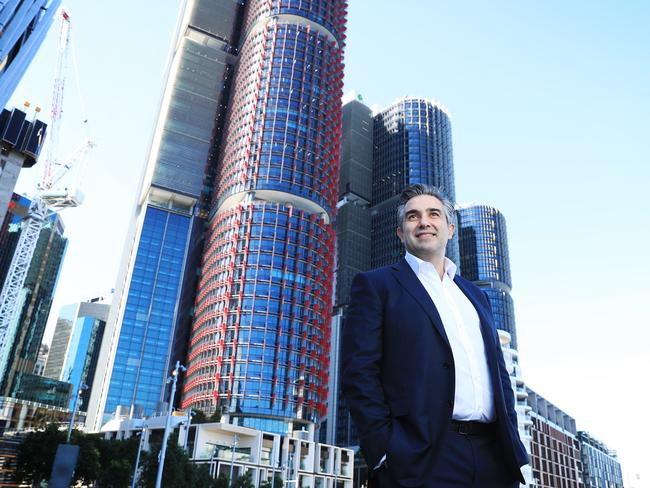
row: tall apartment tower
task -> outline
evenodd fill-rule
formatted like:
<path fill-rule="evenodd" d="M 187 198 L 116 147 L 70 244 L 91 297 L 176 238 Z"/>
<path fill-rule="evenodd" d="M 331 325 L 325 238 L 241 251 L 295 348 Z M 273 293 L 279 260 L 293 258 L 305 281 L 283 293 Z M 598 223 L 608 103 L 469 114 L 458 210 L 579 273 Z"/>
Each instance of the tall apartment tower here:
<path fill-rule="evenodd" d="M 219 167 L 193 321 L 182 405 L 209 412 L 227 409 L 231 423 L 277 432 L 311 429 L 326 412 L 334 247 L 333 218 L 337 201 L 343 67 L 343 49 L 347 1 L 343 0 L 250 0 L 246 5 L 241 48 L 219 162 Z"/>
<path fill-rule="evenodd" d="M 242 7 L 240 0 L 188 0 L 181 14 L 149 156 L 129 235 L 125 244 L 124 254 L 90 399 L 87 427 L 96 431 L 115 412 L 136 412 L 149 415 L 158 410 L 165 399 L 165 383 L 175 360 L 184 358 L 203 242 L 203 234 L 212 196 L 216 165 L 232 74 L 237 57 Z"/>
<path fill-rule="evenodd" d="M 510 334 L 511 338 L 511 347 L 517 350 L 517 343 L 513 301 L 510 295 L 512 285 L 506 224 L 503 214 L 496 208 L 485 205 L 469 205 L 458 207 L 456 211 L 457 223 L 457 233 L 459 240 L 461 269 L 463 277 L 471 281 L 483 290 L 488 296 L 496 323 L 496 327 Z"/>
<path fill-rule="evenodd" d="M 397 221 L 395 211 L 400 193 L 406 186 L 418 183 L 434 185 L 440 188 L 450 200 L 455 201 L 455 192 L 450 115 L 443 106 L 423 98 L 411 98 L 407 97 L 396 101 L 376 114 L 374 121 L 374 132 L 372 208 L 372 268 L 392 264 L 404 256 L 404 249 L 395 232 Z M 458 257 L 458 243 L 455 236 L 447 246 L 447 256 L 462 269 Z"/>
<path fill-rule="evenodd" d="M 60 4 L 61 0 L 33 0 L 29 1 L 9 0 L 0 3 L 0 62 L 0 110 L 4 108 L 44 39 Z"/>
<path fill-rule="evenodd" d="M 530 408 L 526 402 L 528 395 L 519 361 L 513 300 L 509 294 L 512 286 L 506 223 L 503 214 L 496 208 L 485 205 L 466 205 L 457 207 L 456 216 L 462 276 L 481 288 L 488 297 L 498 331 L 503 353 L 511 378 L 512 387 L 515 394 L 515 409 L 517 414 L 519 431 L 522 441 L 529 452 L 531 448 L 531 419 Z M 532 480 L 532 471 L 528 465 L 522 471 L 528 481 Z"/>

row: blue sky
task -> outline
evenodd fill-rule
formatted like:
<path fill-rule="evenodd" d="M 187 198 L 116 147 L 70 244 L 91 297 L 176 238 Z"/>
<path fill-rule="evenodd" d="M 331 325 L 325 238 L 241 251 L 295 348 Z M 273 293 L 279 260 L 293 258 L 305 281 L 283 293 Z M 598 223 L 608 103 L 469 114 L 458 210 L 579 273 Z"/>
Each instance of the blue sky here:
<path fill-rule="evenodd" d="M 521 365 L 528 385 L 577 419 L 578 428 L 587 430 L 618 451 L 625 471 L 642 477 L 628 486 L 650 486 L 645 453 L 650 435 L 645 410 L 650 403 L 647 378 L 650 371 L 650 321 L 645 311 L 650 275 L 650 206 L 647 187 L 650 177 L 650 4 L 643 1 L 452 2 L 403 0 L 350 0 L 346 61 L 346 90 L 356 89 L 368 104 L 385 105 L 406 94 L 438 100 L 451 111 L 458 202 L 488 203 L 500 209 L 507 219 Z M 145 161 L 179 3 L 168 0 L 133 2 L 85 2 L 74 0 L 67 2 L 71 13 L 81 88 L 92 133 L 98 144 L 89 157 L 83 185 L 87 204 L 64 214 L 70 243 L 55 306 L 101 294 L 113 287 L 140 176 Z M 48 107 L 56 46 L 56 26 L 12 99 L 16 105 L 29 98 L 33 103 Z M 73 69 L 69 70 L 60 153 L 68 154 L 83 140 Z M 20 189 L 27 190 L 37 176 L 38 166 L 21 176 Z"/>

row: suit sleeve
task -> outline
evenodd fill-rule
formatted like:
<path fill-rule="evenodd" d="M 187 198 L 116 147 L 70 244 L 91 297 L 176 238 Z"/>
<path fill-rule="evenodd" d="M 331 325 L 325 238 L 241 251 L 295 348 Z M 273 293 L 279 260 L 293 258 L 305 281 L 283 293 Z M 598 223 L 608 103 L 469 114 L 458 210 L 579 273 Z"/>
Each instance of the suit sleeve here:
<path fill-rule="evenodd" d="M 352 282 L 351 299 L 348 315 L 343 327 L 340 376 L 343 395 L 347 402 L 353 419 L 359 433 L 361 447 L 365 455 L 368 466 L 376 466 L 386 453 L 391 429 L 390 410 L 386 403 L 381 382 L 383 306 L 381 297 L 366 274 L 358 274 Z"/>

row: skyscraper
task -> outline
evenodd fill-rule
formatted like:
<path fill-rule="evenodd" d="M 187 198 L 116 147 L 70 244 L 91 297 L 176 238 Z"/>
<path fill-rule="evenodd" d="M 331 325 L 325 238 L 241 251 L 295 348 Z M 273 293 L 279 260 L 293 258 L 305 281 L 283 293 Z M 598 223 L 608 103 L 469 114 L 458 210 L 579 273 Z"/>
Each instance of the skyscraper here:
<path fill-rule="evenodd" d="M 218 153 L 233 68 L 237 58 L 242 2 L 237 0 L 189 0 L 185 5 L 178 27 L 171 61 L 143 181 L 125 248 L 113 302 L 90 400 L 87 425 L 96 431 L 119 406 L 128 411 L 131 407 L 148 415 L 157 410 L 165 395 L 165 382 L 174 360 L 184 356 L 196 283 L 196 273 L 203 245 L 203 233 L 212 195 L 216 158 Z"/>
<path fill-rule="evenodd" d="M 216 193 L 211 212 L 190 343 L 182 405 L 210 412 L 225 406 L 233 423 L 279 432 L 310 427 L 324 414 L 327 384 L 334 247 L 332 220 L 336 205 L 341 114 L 342 64 L 346 9 L 346 0 L 251 0 L 246 5 L 241 48 L 219 162 Z"/>
<path fill-rule="evenodd" d="M 499 210 L 493 207 L 485 205 L 469 205 L 459 207 L 456 212 L 457 218 L 457 233 L 459 240 L 461 269 L 463 277 L 473 282 L 486 293 L 490 301 L 497 328 L 508 332 L 511 337 L 511 347 L 517 350 L 517 344 L 513 302 L 510 293 L 512 285 L 505 218 Z"/>
<path fill-rule="evenodd" d="M 327 417 L 321 428 L 321 440 L 328 443 L 340 445 L 353 445 L 358 443 L 356 429 L 352 423 L 346 403 L 339 393 L 339 360 L 340 332 L 345 320 L 350 299 L 350 290 L 353 277 L 358 273 L 370 269 L 371 261 L 371 208 L 373 163 L 372 159 L 373 145 L 373 117 L 371 109 L 361 101 L 360 97 L 347 100 L 342 109 L 342 131 L 338 209 L 335 222 L 336 240 L 335 287 L 330 358 L 330 377 L 328 393 L 328 410 Z"/>
<path fill-rule="evenodd" d="M 72 384 L 72 391 L 77 392 L 82 384 L 88 385 L 89 389 L 82 389 L 80 409 L 86 412 L 89 398 L 92 393 L 92 386 L 110 305 L 100 302 L 96 298 L 94 301 L 84 302 L 67 305 L 61 308 L 52 342 L 52 347 L 45 368 L 45 376 Z M 74 399 L 73 395 L 70 408 Z"/>
<path fill-rule="evenodd" d="M 395 231 L 397 224 L 395 212 L 400 192 L 408 185 L 419 183 L 434 185 L 440 188 L 450 200 L 455 201 L 455 191 L 450 116 L 446 109 L 440 105 L 427 99 L 407 97 L 396 101 L 379 112 L 374 118 L 374 132 L 372 208 L 372 268 L 394 263 L 404 255 L 403 246 L 396 235 Z M 458 243 L 455 237 L 447 245 L 447 256 L 461 268 L 458 258 Z"/>
<path fill-rule="evenodd" d="M 25 1 L 12 0 L 0 2 L 0 64 L 0 109 L 4 108 L 23 75 L 36 53 L 53 21 L 56 12 L 60 4 L 60 0 L 35 0 Z"/>

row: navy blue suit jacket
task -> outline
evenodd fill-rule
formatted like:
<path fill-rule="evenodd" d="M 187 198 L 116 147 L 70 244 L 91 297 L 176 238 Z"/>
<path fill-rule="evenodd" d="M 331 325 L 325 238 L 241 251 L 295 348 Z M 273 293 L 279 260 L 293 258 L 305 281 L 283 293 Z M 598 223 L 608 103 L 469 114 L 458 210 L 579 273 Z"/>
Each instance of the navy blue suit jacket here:
<path fill-rule="evenodd" d="M 402 259 L 394 265 L 359 274 L 353 280 L 349 312 L 343 328 L 341 386 L 360 436 L 360 445 L 370 470 L 377 465 L 386 453 L 392 476 L 402 484 L 416 486 L 426 483 L 428 473 L 434 463 L 443 433 L 447 432 L 452 417 L 455 388 L 454 358 L 440 317 L 434 303 L 406 260 Z M 453 280 L 473 304 L 479 316 L 493 389 L 498 435 L 503 449 L 504 463 L 513 472 L 513 479 L 522 479 L 520 467 L 528 462 L 528 456 L 519 438 L 513 394 L 488 300 L 477 286 L 457 275 Z"/>

